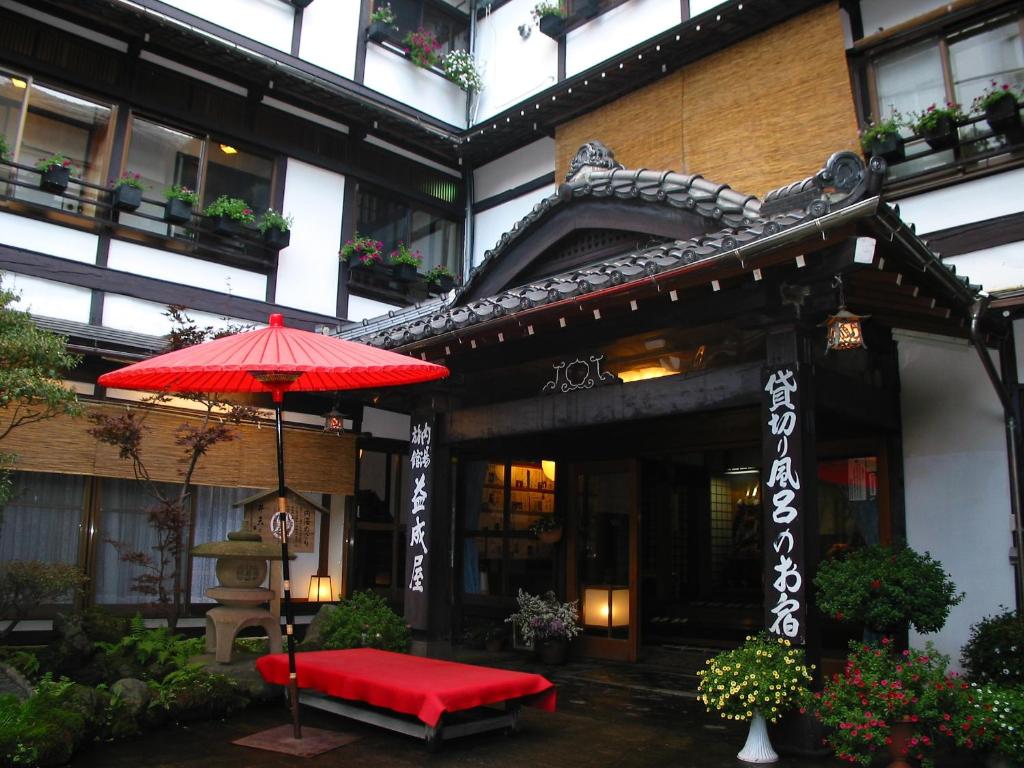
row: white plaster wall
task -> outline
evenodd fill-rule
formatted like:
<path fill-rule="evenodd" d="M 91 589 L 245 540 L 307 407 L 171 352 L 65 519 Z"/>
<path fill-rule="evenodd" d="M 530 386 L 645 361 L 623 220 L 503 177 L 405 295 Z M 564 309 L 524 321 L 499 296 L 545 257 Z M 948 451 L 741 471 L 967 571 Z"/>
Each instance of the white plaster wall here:
<path fill-rule="evenodd" d="M 566 40 L 566 76 L 571 77 L 618 53 L 642 42 L 680 23 L 681 19 L 680 3 L 673 0 L 629 0 L 569 33 Z"/>
<path fill-rule="evenodd" d="M 344 538 L 345 522 L 346 496 L 334 493 L 331 497 L 330 512 L 330 529 L 328 547 L 328 574 L 332 580 L 332 587 L 336 597 L 340 592 L 343 571 L 346 565 L 346 550 Z"/>
<path fill-rule="evenodd" d="M 474 201 L 484 200 L 537 178 L 546 173 L 552 173 L 555 167 L 555 142 L 553 138 L 544 138 L 501 157 L 474 170 Z"/>
<path fill-rule="evenodd" d="M 1013 574 L 1007 557 L 1010 545 L 1010 510 L 1006 445 L 1001 407 L 974 349 L 964 343 L 900 331 L 897 335 L 900 371 L 907 533 L 908 543 L 917 551 L 926 551 L 940 561 L 967 599 L 953 609 L 945 626 L 939 633 L 922 637 L 912 633 L 911 642 L 919 647 L 929 639 L 956 664 L 972 623 L 1014 601 Z"/>
<path fill-rule="evenodd" d="M 364 406 L 361 427 L 362 431 L 371 433 L 375 437 L 406 441 L 410 440 L 411 432 L 411 415 Z"/>
<path fill-rule="evenodd" d="M 1016 242 L 981 250 L 944 259 L 944 263 L 956 266 L 958 275 L 968 277 L 972 283 L 980 284 L 987 292 L 1017 288 L 1024 286 L 1024 242 Z"/>
<path fill-rule="evenodd" d="M 290 51 L 295 10 L 291 5 L 280 0 L 206 0 L 165 0 L 169 5 L 284 52 Z M 338 0 L 327 0 L 332 4 Z"/>
<path fill-rule="evenodd" d="M 861 0 L 860 4 L 865 35 L 869 36 L 875 33 L 921 15 L 937 8 L 950 5 L 942 0 L 903 0 L 896 2 L 889 0 Z"/>
<path fill-rule="evenodd" d="M 162 314 L 168 310 L 166 305 L 116 294 L 106 293 L 104 299 L 102 325 L 128 331 L 159 336 L 166 335 L 171 329 L 171 321 Z M 226 318 L 208 313 L 189 310 L 187 314 L 200 326 L 210 326 L 216 329 L 223 328 L 233 324 L 242 326 L 248 325 L 249 321 L 233 318 Z"/>
<path fill-rule="evenodd" d="M 360 296 L 350 294 L 349 299 L 347 317 L 348 320 L 357 322 L 365 319 L 374 318 L 387 314 L 390 310 L 401 308 L 397 306 L 388 304 Z"/>
<path fill-rule="evenodd" d="M 935 231 L 1018 212 L 1024 210 L 1024 195 L 1020 194 L 1024 187 L 1024 169 L 1018 169 L 898 200 L 902 221 L 915 224 L 919 234 Z"/>
<path fill-rule="evenodd" d="M 354 75 L 357 41 L 362 31 L 358 27 L 360 5 L 358 0 L 327 0 L 327 2 L 314 2 L 303 11 L 299 56 L 306 61 L 351 79 Z"/>
<path fill-rule="evenodd" d="M 503 233 L 507 231 L 520 219 L 528 213 L 542 199 L 554 193 L 557 186 L 553 184 L 478 214 L 474 219 L 474 238 L 472 260 L 472 267 L 478 266 L 483 259 L 485 251 L 492 249 L 498 241 Z"/>
<path fill-rule="evenodd" d="M 96 235 L 55 224 L 34 220 L 26 217 L 0 212 L 0 243 L 41 253 L 87 263 L 95 263 L 98 239 Z"/>
<path fill-rule="evenodd" d="M 2 277 L 3 287 L 19 294 L 22 299 L 14 304 L 14 309 L 29 312 L 33 315 L 57 318 L 85 323 L 89 321 L 91 298 L 92 293 L 90 289 L 34 277 L 5 272 Z"/>
<path fill-rule="evenodd" d="M 266 297 L 266 276 L 257 273 L 129 242 L 113 240 L 110 245 L 108 266 L 112 269 L 197 287 L 228 294 L 263 301 Z"/>
<path fill-rule="evenodd" d="M 479 20 L 477 26 L 475 55 L 484 69 L 484 79 L 486 86 L 480 94 L 475 122 L 482 122 L 493 115 L 554 84 L 557 80 L 558 42 L 540 33 L 530 14 L 536 0 L 513 0 Z M 517 28 L 525 24 L 530 31 L 529 37 L 523 39 Z"/>
<path fill-rule="evenodd" d="M 375 43 L 367 43 L 366 50 L 364 84 L 368 87 L 429 114 L 456 127 L 465 127 L 466 94 L 454 84 L 438 74 L 416 66 L 403 57 Z"/>
<path fill-rule="evenodd" d="M 284 214 L 294 216 L 289 247 L 280 252 L 275 299 L 276 303 L 334 316 L 336 312 L 339 271 L 338 251 L 340 247 L 344 185 L 344 176 L 289 158 L 283 209 Z"/>

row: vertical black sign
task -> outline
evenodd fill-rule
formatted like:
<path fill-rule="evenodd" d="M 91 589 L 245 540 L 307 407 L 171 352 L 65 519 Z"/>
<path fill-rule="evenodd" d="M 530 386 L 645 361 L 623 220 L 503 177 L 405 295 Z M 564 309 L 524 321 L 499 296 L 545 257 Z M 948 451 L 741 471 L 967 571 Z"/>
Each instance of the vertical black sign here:
<path fill-rule="evenodd" d="M 414 629 L 424 630 L 428 628 L 428 591 L 430 584 L 429 556 L 431 517 L 431 472 L 433 453 L 433 440 L 432 419 L 422 414 L 413 414 L 409 462 L 409 496 L 410 502 L 406 541 L 406 577 L 404 611 L 406 621 Z"/>
<path fill-rule="evenodd" d="M 802 477 L 804 472 L 801 439 L 801 412 L 797 369 L 795 365 L 767 366 L 764 371 L 762 419 L 763 472 L 762 476 L 765 525 L 765 626 L 773 634 L 803 645 L 806 639 L 805 554 Z"/>

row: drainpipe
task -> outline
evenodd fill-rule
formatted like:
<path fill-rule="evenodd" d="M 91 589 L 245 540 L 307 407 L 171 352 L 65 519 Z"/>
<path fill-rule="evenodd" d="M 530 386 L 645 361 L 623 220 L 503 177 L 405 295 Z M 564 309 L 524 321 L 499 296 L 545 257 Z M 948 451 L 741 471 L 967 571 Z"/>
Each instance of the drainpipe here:
<path fill-rule="evenodd" d="M 474 242 L 473 202 L 474 198 L 473 169 L 460 158 L 460 163 L 463 173 L 463 188 L 465 196 L 464 241 L 463 259 L 461 274 L 461 284 L 465 285 L 468 281 L 472 265 L 472 258 Z M 475 58 L 477 30 L 477 0 L 471 0 L 469 12 L 470 19 L 469 38 L 471 53 Z M 466 124 L 468 129 L 472 124 L 474 100 L 480 98 L 478 93 L 467 93 L 466 106 Z"/>
<path fill-rule="evenodd" d="M 989 300 L 986 296 L 974 302 L 971 311 L 970 336 L 984 368 L 1001 402 L 1004 413 L 1008 454 L 1011 510 L 1014 528 L 1012 533 L 1013 553 L 1011 560 L 1014 566 L 1016 599 L 1018 612 L 1024 609 L 1024 564 L 1022 562 L 1022 524 L 1020 500 L 1019 469 L 1019 450 L 1020 430 L 1013 404 L 1007 391 L 997 372 L 986 347 L 980 331 L 981 320 L 988 307 Z"/>

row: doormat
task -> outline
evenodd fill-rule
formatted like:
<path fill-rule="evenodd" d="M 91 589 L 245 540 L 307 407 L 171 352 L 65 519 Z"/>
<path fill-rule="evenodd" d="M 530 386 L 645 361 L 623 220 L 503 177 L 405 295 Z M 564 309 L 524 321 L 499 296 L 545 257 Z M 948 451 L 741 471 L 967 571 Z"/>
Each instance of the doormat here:
<path fill-rule="evenodd" d="M 293 735 L 293 725 L 287 724 L 249 735 L 234 741 L 233 744 L 302 757 L 313 757 L 358 740 L 360 736 L 353 734 L 307 727 L 301 729 L 302 739 L 295 739 Z"/>

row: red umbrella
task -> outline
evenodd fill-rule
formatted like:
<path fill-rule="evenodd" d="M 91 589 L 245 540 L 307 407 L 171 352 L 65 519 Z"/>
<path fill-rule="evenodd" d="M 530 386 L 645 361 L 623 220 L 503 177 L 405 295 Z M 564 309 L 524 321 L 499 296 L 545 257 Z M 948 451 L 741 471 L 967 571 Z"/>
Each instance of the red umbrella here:
<path fill-rule="evenodd" d="M 267 328 L 230 336 L 160 355 L 101 376 L 98 381 L 101 386 L 169 392 L 270 393 L 274 401 L 277 444 L 278 490 L 278 512 L 275 518 L 281 532 L 285 611 L 290 673 L 291 698 L 295 739 L 302 737 L 298 716 L 298 695 L 295 670 L 293 625 L 287 540 L 289 531 L 286 509 L 281 410 L 284 393 L 290 391 L 336 391 L 416 383 L 443 378 L 449 373 L 446 367 L 360 344 L 284 326 L 282 314 L 271 314 Z"/>

